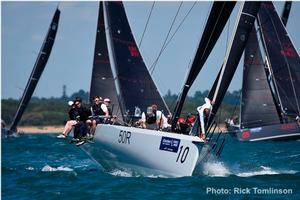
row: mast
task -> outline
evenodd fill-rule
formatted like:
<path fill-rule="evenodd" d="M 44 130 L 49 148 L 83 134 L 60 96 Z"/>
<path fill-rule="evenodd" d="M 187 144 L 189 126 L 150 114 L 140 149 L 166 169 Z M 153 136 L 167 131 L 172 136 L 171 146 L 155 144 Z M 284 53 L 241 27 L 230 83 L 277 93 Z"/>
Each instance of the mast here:
<path fill-rule="evenodd" d="M 90 100 L 94 96 L 100 96 L 104 98 L 109 98 L 111 101 L 113 116 L 121 117 L 119 102 L 116 90 L 115 82 L 111 67 L 110 61 L 108 53 L 108 49 L 107 45 L 104 18 L 103 4 L 100 0 L 99 5 L 99 9 L 97 25 L 95 45 L 94 54 L 93 66 L 91 79 L 90 92 Z"/>
<path fill-rule="evenodd" d="M 114 48 L 113 44 L 112 43 L 112 36 L 110 22 L 107 5 L 110 2 L 107 2 L 103 1 L 104 13 L 104 21 L 106 33 L 106 40 L 108 48 L 108 53 L 111 66 L 111 68 L 115 84 L 116 91 L 120 108 L 120 109 L 122 116 L 124 122 L 125 120 L 124 116 L 125 114 L 125 113 L 120 86 L 119 80 L 117 76 L 116 61 L 114 60 L 116 60 L 113 48 Z"/>
<path fill-rule="evenodd" d="M 170 113 L 168 108 L 150 74 L 146 66 L 133 36 L 126 14 L 124 6 L 122 2 L 104 2 L 104 12 L 105 26 L 107 30 L 107 34 L 106 34 L 109 56 L 113 75 L 115 79 L 115 84 L 124 121 L 132 116 L 137 117 L 137 113 L 147 110 L 147 107 L 153 104 L 156 104 L 160 110 L 164 111 L 167 116 Z"/>
<path fill-rule="evenodd" d="M 42 46 L 40 50 L 32 71 L 21 99 L 19 103 L 18 108 L 13 120 L 12 124 L 10 128 L 11 131 L 16 131 L 17 127 L 18 124 L 30 100 L 38 82 L 46 65 L 52 49 L 55 39 L 57 31 L 59 20 L 60 14 L 60 10 L 57 8 L 53 17 L 46 36 L 43 42 Z"/>
<path fill-rule="evenodd" d="M 241 57 L 246 45 L 250 31 L 251 31 L 255 21 L 256 15 L 258 13 L 260 6 L 260 2 L 243 2 L 242 7 L 239 14 L 237 23 L 235 29 L 234 34 L 229 47 L 230 51 L 227 51 L 227 54 L 225 58 L 225 61 L 223 65 L 215 92 L 213 96 L 214 105 L 213 106 L 212 113 L 215 114 L 218 110 L 229 86 L 237 67 Z M 208 123 L 208 128 L 211 123 L 213 119 L 214 115 L 209 115 L 211 116 Z"/>
<path fill-rule="evenodd" d="M 219 2 L 214 2 L 209 16 L 201 39 L 191 67 L 180 94 L 178 97 L 174 112 L 172 119 L 172 130 L 174 130 L 176 126 L 177 120 L 180 114 L 186 97 L 189 90 L 197 76 L 201 70 L 205 62 L 210 54 L 227 22 L 234 7 L 236 2 Z"/>

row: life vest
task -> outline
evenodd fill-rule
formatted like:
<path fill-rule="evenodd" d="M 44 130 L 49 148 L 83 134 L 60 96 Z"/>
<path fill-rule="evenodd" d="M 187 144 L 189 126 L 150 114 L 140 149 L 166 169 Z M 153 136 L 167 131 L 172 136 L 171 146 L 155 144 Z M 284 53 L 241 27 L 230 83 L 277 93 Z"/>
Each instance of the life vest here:
<path fill-rule="evenodd" d="M 187 118 L 186 120 L 187 124 L 191 125 L 192 124 L 196 121 L 196 116 L 192 115 L 188 117 Z"/>
<path fill-rule="evenodd" d="M 105 115 L 105 112 L 102 110 L 101 105 L 101 104 L 97 105 L 93 105 L 91 109 L 92 109 L 92 113 L 94 116 Z"/>
<path fill-rule="evenodd" d="M 147 113 L 146 118 L 146 122 L 149 124 L 154 124 L 156 121 L 156 113 L 157 112 L 151 114 L 153 115 L 149 116 Z"/>

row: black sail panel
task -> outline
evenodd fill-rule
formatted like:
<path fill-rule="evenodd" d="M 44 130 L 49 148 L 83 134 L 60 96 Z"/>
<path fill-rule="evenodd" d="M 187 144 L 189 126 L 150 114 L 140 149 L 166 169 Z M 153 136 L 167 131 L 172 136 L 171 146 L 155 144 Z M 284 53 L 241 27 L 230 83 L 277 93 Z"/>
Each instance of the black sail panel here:
<path fill-rule="evenodd" d="M 57 32 L 60 14 L 60 10 L 56 9 L 55 13 L 52 20 L 46 36 L 44 40 L 33 69 L 24 91 L 17 110 L 16 114 L 15 114 L 13 122 L 9 130 L 16 131 L 17 126 L 30 100 L 38 82 L 40 78 L 45 67 L 51 52 Z"/>
<path fill-rule="evenodd" d="M 255 18 L 260 6 L 260 2 L 244 2 L 243 7 L 240 13 L 231 44 L 229 48 L 231 49 L 226 56 L 225 61 L 223 65 L 215 92 L 213 100 L 214 100 L 214 103 L 212 111 L 215 114 L 218 110 L 224 97 L 232 79 L 237 67 L 245 47 L 247 43 L 248 37 L 254 24 Z M 211 124 L 214 116 L 212 114 L 208 124 L 209 125 Z"/>
<path fill-rule="evenodd" d="M 147 107 L 152 104 L 156 104 L 160 110 L 161 110 L 167 115 L 169 114 L 169 110 L 166 104 L 160 94 L 145 64 L 132 34 L 127 18 L 124 7 L 122 2 L 106 2 L 107 13 L 108 17 L 108 25 L 110 29 L 110 33 L 112 48 L 114 55 L 115 69 L 120 91 L 122 111 L 123 115 L 134 115 L 137 107 L 142 111 L 146 111 Z"/>
<path fill-rule="evenodd" d="M 292 1 L 286 1 L 284 5 L 284 7 L 281 18 L 282 22 L 284 25 L 285 27 L 288 21 L 289 16 L 292 4 Z"/>
<path fill-rule="evenodd" d="M 300 82 L 300 61 L 299 56 L 276 10 L 272 2 L 266 2 L 262 4 L 261 9 L 258 15 L 264 41 L 264 43 L 268 57 L 273 74 L 273 76 L 277 90 L 281 104 L 281 107 L 284 114 L 288 116 L 295 116 L 299 115 L 300 89 L 299 90 Z"/>
<path fill-rule="evenodd" d="M 270 125 L 275 124 L 279 124 L 280 121 L 270 88 L 265 71 L 263 59 L 259 47 L 256 31 L 254 26 L 249 36 L 244 55 L 244 60 L 243 79 L 242 88 L 241 111 L 241 128 L 247 128 Z"/>
<path fill-rule="evenodd" d="M 186 79 L 180 95 L 178 96 L 177 103 L 175 107 L 172 122 L 172 128 L 174 128 L 177 122 L 177 118 L 178 118 L 180 114 L 186 97 L 189 90 L 202 68 L 206 60 L 211 52 L 227 22 L 234 7 L 236 2 L 214 2 L 209 16 L 201 39 L 189 73 Z"/>
<path fill-rule="evenodd" d="M 90 100 L 94 96 L 100 96 L 103 98 L 109 98 L 111 101 L 111 107 L 113 112 L 112 114 L 120 118 L 121 114 L 115 84 L 108 53 L 106 38 L 106 34 L 104 22 L 103 7 L 102 2 L 99 2 L 99 9 L 97 25 L 96 38 L 93 65 L 91 82 L 90 89 Z"/>

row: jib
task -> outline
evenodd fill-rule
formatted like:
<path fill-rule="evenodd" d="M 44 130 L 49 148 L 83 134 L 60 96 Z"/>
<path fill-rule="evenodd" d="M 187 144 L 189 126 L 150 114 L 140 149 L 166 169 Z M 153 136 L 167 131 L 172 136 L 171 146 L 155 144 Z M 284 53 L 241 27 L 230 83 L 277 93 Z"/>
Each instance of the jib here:
<path fill-rule="evenodd" d="M 125 131 L 121 130 L 119 134 L 119 137 L 118 142 L 121 143 L 126 144 L 130 144 L 130 142 L 131 132 L 129 131 Z"/>

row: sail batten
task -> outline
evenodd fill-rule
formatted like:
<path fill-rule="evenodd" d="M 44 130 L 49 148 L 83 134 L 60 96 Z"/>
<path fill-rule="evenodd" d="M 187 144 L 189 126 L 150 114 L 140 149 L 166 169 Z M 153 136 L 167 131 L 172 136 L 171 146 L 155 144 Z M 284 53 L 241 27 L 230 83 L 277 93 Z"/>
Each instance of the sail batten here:
<path fill-rule="evenodd" d="M 24 91 L 21 99 L 16 113 L 13 120 L 10 130 L 15 131 L 16 131 L 17 127 L 18 124 L 21 119 L 24 112 L 31 98 L 44 69 L 46 65 L 52 49 L 57 31 L 60 15 L 60 10 L 56 9 L 46 36 L 44 40 L 41 48 L 38 55 L 37 59 L 35 63 L 29 79 L 28 80 L 26 87 Z"/>

